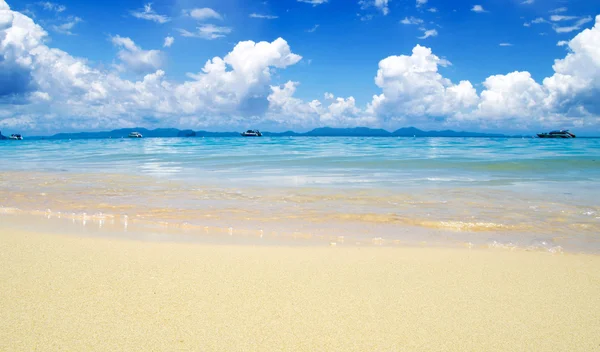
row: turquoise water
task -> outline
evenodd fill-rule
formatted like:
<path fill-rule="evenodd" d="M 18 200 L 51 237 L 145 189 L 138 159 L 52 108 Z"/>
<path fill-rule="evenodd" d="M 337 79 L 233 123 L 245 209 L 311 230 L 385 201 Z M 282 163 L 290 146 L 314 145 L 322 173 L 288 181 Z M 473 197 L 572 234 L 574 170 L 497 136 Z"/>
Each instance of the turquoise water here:
<path fill-rule="evenodd" d="M 306 235 L 349 236 L 361 240 L 377 238 L 391 241 L 476 243 L 508 246 L 547 242 L 553 247 L 597 250 L 600 236 L 600 139 L 545 140 L 541 139 L 422 138 L 331 138 L 327 137 L 269 138 L 190 138 L 16 141 L 0 143 L 3 171 L 0 180 L 0 205 L 11 212 L 66 214 L 78 219 L 84 215 L 110 219 L 123 217 L 178 226 L 243 229 L 248 232 L 293 233 Z"/>

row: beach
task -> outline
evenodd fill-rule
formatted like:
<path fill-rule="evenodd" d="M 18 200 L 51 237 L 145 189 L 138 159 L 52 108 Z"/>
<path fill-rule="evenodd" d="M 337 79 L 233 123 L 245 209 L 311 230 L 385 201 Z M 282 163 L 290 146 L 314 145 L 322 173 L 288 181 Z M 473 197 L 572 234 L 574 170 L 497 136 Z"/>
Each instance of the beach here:
<path fill-rule="evenodd" d="M 163 138 L 131 140 L 24 141 L 4 146 L 4 168 L 0 175 L 0 351 L 557 351 L 592 351 L 600 348 L 600 215 L 596 194 L 600 183 L 600 141 L 595 139 L 544 142 L 520 139 L 400 138 L 254 138 Z"/>
<path fill-rule="evenodd" d="M 399 350 L 436 351 L 593 351 L 600 347 L 600 257 L 586 254 L 555 254 L 537 251 L 489 249 L 334 246 L 261 246 L 219 245 L 143 241 L 24 232 L 1 229 L 0 234 L 0 351 L 108 351 L 221 351 L 225 350 L 264 351 L 395 351 Z"/>

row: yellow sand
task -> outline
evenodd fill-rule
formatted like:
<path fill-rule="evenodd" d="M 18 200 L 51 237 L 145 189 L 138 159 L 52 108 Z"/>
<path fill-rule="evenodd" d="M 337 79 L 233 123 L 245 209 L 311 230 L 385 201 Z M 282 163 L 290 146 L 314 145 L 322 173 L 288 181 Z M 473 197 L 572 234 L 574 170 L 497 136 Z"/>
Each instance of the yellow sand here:
<path fill-rule="evenodd" d="M 600 257 L 587 255 L 555 255 L 544 253 L 456 249 L 383 248 L 309 248 L 210 246 L 195 244 L 150 243 L 101 239 L 65 237 L 47 234 L 9 233 L 0 231 L 0 351 L 281 351 L 600 351 Z"/>

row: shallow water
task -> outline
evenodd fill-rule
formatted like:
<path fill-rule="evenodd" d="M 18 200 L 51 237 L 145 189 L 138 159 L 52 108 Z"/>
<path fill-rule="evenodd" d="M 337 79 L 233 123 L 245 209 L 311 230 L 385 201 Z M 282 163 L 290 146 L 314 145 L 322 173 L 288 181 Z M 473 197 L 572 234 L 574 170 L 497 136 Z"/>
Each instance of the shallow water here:
<path fill-rule="evenodd" d="M 422 243 L 448 245 L 466 244 L 594 252 L 600 251 L 600 139 L 547 140 L 535 139 L 433 138 L 264 138 L 202 138 L 30 141 L 0 143 L 3 169 L 0 178 L 0 220 L 5 224 L 23 224 L 22 216 L 33 216 L 59 227 L 67 223 L 98 227 L 116 234 L 145 232 L 224 237 L 277 237 L 349 244 Z"/>

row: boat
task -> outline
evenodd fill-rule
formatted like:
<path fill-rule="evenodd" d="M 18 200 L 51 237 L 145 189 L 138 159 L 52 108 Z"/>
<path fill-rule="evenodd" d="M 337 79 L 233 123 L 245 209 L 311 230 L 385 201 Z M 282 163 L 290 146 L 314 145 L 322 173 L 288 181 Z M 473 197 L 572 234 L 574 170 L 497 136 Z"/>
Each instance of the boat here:
<path fill-rule="evenodd" d="M 10 140 L 23 140 L 23 139 L 22 135 L 18 134 L 11 134 L 9 137 Z"/>
<path fill-rule="evenodd" d="M 540 138 L 576 138 L 576 136 L 572 133 L 571 133 L 567 130 L 556 130 L 548 133 L 540 133 L 536 135 Z"/>
<path fill-rule="evenodd" d="M 260 131 L 258 130 L 248 130 L 246 131 L 241 133 L 242 136 L 247 137 L 261 137 L 262 135 Z"/>
<path fill-rule="evenodd" d="M 128 138 L 141 138 L 143 137 L 141 133 L 137 132 L 131 132 L 128 136 Z"/>

